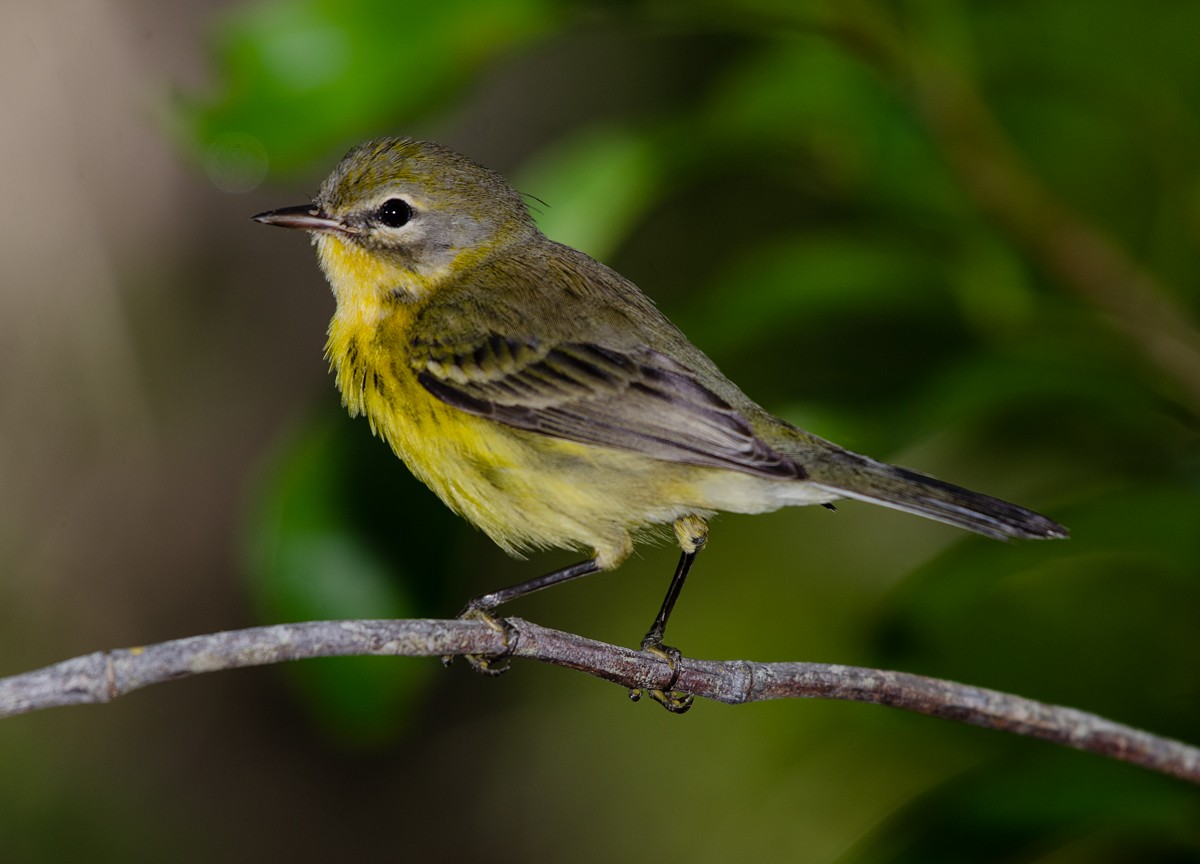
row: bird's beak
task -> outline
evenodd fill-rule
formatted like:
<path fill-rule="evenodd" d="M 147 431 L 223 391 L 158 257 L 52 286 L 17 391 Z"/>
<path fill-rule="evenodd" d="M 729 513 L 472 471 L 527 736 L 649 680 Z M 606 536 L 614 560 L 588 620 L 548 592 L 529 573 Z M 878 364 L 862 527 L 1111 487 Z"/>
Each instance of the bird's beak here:
<path fill-rule="evenodd" d="M 322 213 L 320 209 L 312 204 L 306 204 L 267 211 L 253 216 L 252 220 L 265 224 L 314 232 L 351 234 L 357 231 Z"/>

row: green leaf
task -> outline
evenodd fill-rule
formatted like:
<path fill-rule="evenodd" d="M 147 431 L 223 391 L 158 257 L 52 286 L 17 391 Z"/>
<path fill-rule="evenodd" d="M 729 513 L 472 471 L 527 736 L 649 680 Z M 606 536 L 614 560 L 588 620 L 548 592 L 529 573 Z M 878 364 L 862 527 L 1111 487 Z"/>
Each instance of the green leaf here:
<path fill-rule="evenodd" d="M 517 187 L 539 200 L 530 203 L 542 232 L 557 241 L 582 250 L 599 259 L 607 258 L 633 228 L 660 193 L 662 168 L 656 146 L 647 134 L 616 127 L 591 127 L 540 153 L 524 167 L 517 180 Z"/>
<path fill-rule="evenodd" d="M 361 139 L 389 131 L 396 123 L 408 123 L 469 83 L 485 64 L 540 35 L 549 25 L 549 0 L 514 0 L 500 4 L 477 0 L 442 0 L 436 3 L 396 3 L 385 0 L 267 0 L 236 8 L 225 17 L 217 33 L 219 81 L 210 97 L 180 99 L 178 118 L 181 133 L 197 153 L 206 154 L 233 135 L 257 144 L 272 172 L 294 172 L 334 149 L 345 148 Z"/>

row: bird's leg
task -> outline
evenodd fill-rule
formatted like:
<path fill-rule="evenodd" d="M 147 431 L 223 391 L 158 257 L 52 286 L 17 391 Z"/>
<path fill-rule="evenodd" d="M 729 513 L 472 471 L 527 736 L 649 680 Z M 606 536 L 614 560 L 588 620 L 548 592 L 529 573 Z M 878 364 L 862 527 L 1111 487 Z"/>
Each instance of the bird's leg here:
<path fill-rule="evenodd" d="M 676 521 L 674 527 L 682 552 L 675 572 L 659 611 L 651 627 L 642 640 L 641 649 L 665 659 L 673 672 L 666 686 L 661 689 L 647 689 L 643 692 L 673 713 L 682 714 L 692 706 L 693 694 L 673 689 L 679 677 L 679 666 L 682 656 L 678 649 L 663 643 L 666 626 L 695 558 L 706 542 L 708 531 L 706 523 L 698 516 L 686 516 Z M 641 689 L 630 690 L 630 696 L 635 702 L 643 694 Z"/>
<path fill-rule="evenodd" d="M 505 648 L 495 655 L 465 654 L 464 659 L 479 673 L 495 677 L 507 671 L 509 658 L 516 646 L 516 630 L 507 619 L 498 618 L 490 614 L 500 605 L 546 588 L 597 572 L 600 568 L 597 560 L 593 558 L 494 592 L 473 598 L 459 616 L 464 619 L 481 621 L 504 636 Z M 452 655 L 442 657 L 443 664 L 448 665 L 454 659 Z"/>

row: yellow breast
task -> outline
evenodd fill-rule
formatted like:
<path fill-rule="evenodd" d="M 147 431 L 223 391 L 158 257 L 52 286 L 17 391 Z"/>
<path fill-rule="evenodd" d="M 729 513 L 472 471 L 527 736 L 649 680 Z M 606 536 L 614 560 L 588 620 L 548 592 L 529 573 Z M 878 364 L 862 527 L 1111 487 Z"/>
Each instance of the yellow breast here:
<path fill-rule="evenodd" d="M 334 238 L 322 239 L 321 258 L 338 302 L 326 348 L 343 401 L 352 416 L 365 414 L 374 433 L 383 438 L 414 473 L 451 508 L 487 533 L 499 546 L 514 554 L 530 548 L 576 548 L 595 552 L 602 567 L 616 566 L 632 551 L 631 533 L 705 508 L 691 491 L 697 477 L 710 471 L 657 462 L 639 454 L 596 447 L 516 429 L 448 406 L 433 396 L 419 383 L 412 353 L 412 330 L 423 303 L 436 286 L 408 279 L 384 262 Z M 404 289 L 380 290 L 380 286 L 399 286 Z"/>

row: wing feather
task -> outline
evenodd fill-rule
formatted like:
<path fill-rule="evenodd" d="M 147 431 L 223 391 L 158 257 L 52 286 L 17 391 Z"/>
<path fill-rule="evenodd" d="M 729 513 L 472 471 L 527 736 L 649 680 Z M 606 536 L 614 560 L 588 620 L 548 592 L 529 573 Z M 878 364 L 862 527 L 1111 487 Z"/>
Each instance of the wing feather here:
<path fill-rule="evenodd" d="M 452 347 L 425 343 L 415 352 L 418 380 L 432 395 L 451 406 L 519 429 L 585 443 L 641 453 L 663 460 L 703 466 L 726 468 L 769 477 L 802 478 L 806 473 L 796 462 L 775 451 L 757 436 L 748 420 L 704 384 L 695 373 L 668 356 L 647 347 L 620 350 L 589 343 L 542 344 L 490 333 L 473 345 Z"/>

